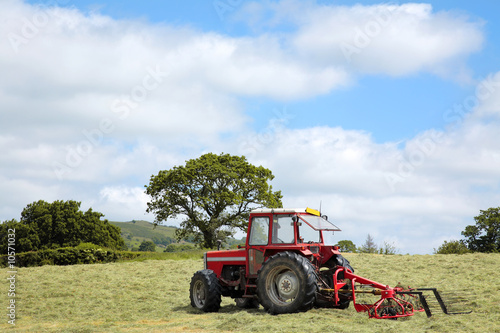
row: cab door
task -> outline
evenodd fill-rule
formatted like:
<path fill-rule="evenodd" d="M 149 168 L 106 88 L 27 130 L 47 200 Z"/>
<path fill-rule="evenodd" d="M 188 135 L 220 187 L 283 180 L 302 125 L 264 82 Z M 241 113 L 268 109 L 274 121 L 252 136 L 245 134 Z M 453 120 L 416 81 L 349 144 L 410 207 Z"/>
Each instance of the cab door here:
<path fill-rule="evenodd" d="M 264 253 L 266 248 L 269 244 L 271 215 L 269 214 L 263 215 L 253 216 L 250 222 L 249 233 L 247 240 L 248 260 L 247 264 L 249 276 L 256 277 L 259 269 L 260 269 L 264 261 Z"/>

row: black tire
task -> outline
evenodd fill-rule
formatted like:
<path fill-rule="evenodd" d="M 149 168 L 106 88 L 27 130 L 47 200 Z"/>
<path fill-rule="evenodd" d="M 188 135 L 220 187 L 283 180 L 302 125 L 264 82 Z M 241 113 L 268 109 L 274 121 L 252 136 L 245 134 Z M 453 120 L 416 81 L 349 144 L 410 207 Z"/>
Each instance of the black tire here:
<path fill-rule="evenodd" d="M 245 309 L 254 309 L 259 307 L 259 303 L 257 299 L 253 298 L 235 298 L 236 305 L 240 308 Z"/>
<path fill-rule="evenodd" d="M 205 312 L 216 312 L 220 309 L 221 297 L 221 287 L 216 275 L 212 270 L 205 269 L 196 272 L 191 279 L 190 288 L 190 297 L 191 305 L 196 308 Z"/>
<path fill-rule="evenodd" d="M 274 314 L 292 313 L 296 312 L 309 310 L 314 304 L 318 287 L 316 274 L 313 266 L 307 258 L 292 252 L 281 252 L 271 257 L 264 263 L 259 271 L 257 281 L 257 293 L 262 305 L 267 312 Z"/>
<path fill-rule="evenodd" d="M 344 298 L 350 298 L 350 294 L 346 296 L 341 294 L 340 297 L 340 301 L 338 305 L 334 305 L 334 302 L 326 298 L 319 295 L 314 305 L 319 308 L 330 308 L 347 309 L 349 306 L 351 301 Z M 339 254 L 340 255 L 335 255 L 327 262 L 327 266 L 334 270 L 340 266 L 348 269 L 354 273 L 354 270 L 346 258 Z M 328 283 L 328 288 L 333 288 L 333 278 L 332 274 L 323 274 L 322 279 Z M 344 279 L 344 272 L 340 272 L 337 279 Z M 350 287 L 344 285 L 343 289 L 349 289 Z"/>
<path fill-rule="evenodd" d="M 344 299 L 347 296 L 340 295 L 340 301 L 337 306 L 332 299 L 318 293 L 314 306 L 318 308 L 328 308 L 347 309 L 352 301 Z M 327 288 L 333 288 L 333 278 L 332 274 L 321 274 L 322 279 L 328 284 Z M 345 285 L 342 289 L 349 289 L 349 285 Z M 350 297 L 350 293 L 349 295 L 347 297 Z"/>

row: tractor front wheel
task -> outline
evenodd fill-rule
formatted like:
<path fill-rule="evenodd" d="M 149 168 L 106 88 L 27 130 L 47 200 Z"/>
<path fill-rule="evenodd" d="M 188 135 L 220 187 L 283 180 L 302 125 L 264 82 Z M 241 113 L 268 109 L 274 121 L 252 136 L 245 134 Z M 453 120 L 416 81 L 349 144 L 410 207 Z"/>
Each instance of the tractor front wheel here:
<path fill-rule="evenodd" d="M 292 252 L 281 252 L 271 257 L 263 264 L 261 269 L 258 274 L 257 285 L 257 292 L 261 303 L 265 310 L 272 314 L 290 313 L 309 310 L 314 304 L 316 296 L 317 286 L 317 279 L 314 268 L 308 259 L 302 256 Z"/>
<path fill-rule="evenodd" d="M 205 269 L 196 272 L 191 279 L 190 288 L 190 295 L 191 305 L 196 308 L 205 312 L 216 312 L 220 309 L 221 297 L 221 288 L 216 275 L 212 270 Z"/>

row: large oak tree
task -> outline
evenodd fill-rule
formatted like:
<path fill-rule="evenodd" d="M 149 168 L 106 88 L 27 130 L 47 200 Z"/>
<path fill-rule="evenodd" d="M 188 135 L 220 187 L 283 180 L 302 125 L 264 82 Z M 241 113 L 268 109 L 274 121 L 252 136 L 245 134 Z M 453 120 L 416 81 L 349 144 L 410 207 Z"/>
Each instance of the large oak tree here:
<path fill-rule="evenodd" d="M 271 171 L 261 166 L 255 166 L 249 163 L 244 156 L 234 156 L 227 154 L 219 154 L 207 153 L 196 159 L 187 160 L 185 166 L 176 166 L 169 170 L 163 170 L 152 176 L 145 192 L 151 197 L 147 211 L 155 214 L 155 223 L 160 224 L 169 219 L 182 215 L 184 219 L 176 233 L 178 239 L 192 238 L 200 246 L 206 248 L 213 248 L 217 246 L 217 240 L 224 241 L 226 237 L 233 235 L 236 228 L 246 231 L 250 209 L 263 207 L 274 208 L 281 207 L 281 200 L 282 196 L 280 191 L 273 192 L 272 187 L 269 183 L 274 177 Z"/>

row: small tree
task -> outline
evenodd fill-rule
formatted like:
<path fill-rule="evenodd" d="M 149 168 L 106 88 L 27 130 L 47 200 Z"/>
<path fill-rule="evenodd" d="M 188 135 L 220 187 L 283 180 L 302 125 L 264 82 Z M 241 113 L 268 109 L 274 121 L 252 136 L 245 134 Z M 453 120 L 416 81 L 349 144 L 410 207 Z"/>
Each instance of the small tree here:
<path fill-rule="evenodd" d="M 156 246 L 154 242 L 150 241 L 148 241 L 144 240 L 140 245 L 138 251 L 145 252 L 155 252 L 156 250 Z"/>
<path fill-rule="evenodd" d="M 470 252 L 466 245 L 465 245 L 463 240 L 453 240 L 451 241 L 444 241 L 444 242 L 438 249 L 434 249 L 434 253 L 437 254 L 463 254 L 468 253 Z"/>
<path fill-rule="evenodd" d="M 356 251 L 356 246 L 352 241 L 348 240 L 342 240 L 337 243 L 337 246 L 339 246 L 339 250 L 342 252 L 349 253 L 355 253 Z"/>
<path fill-rule="evenodd" d="M 382 247 L 379 249 L 379 253 L 381 254 L 388 255 L 395 255 L 397 252 L 397 250 L 394 244 L 389 243 L 385 241 L 384 242 L 384 247 Z"/>
<path fill-rule="evenodd" d="M 375 243 L 372 236 L 369 233 L 365 242 L 358 250 L 358 252 L 363 253 L 377 253 L 378 251 L 377 245 Z"/>

